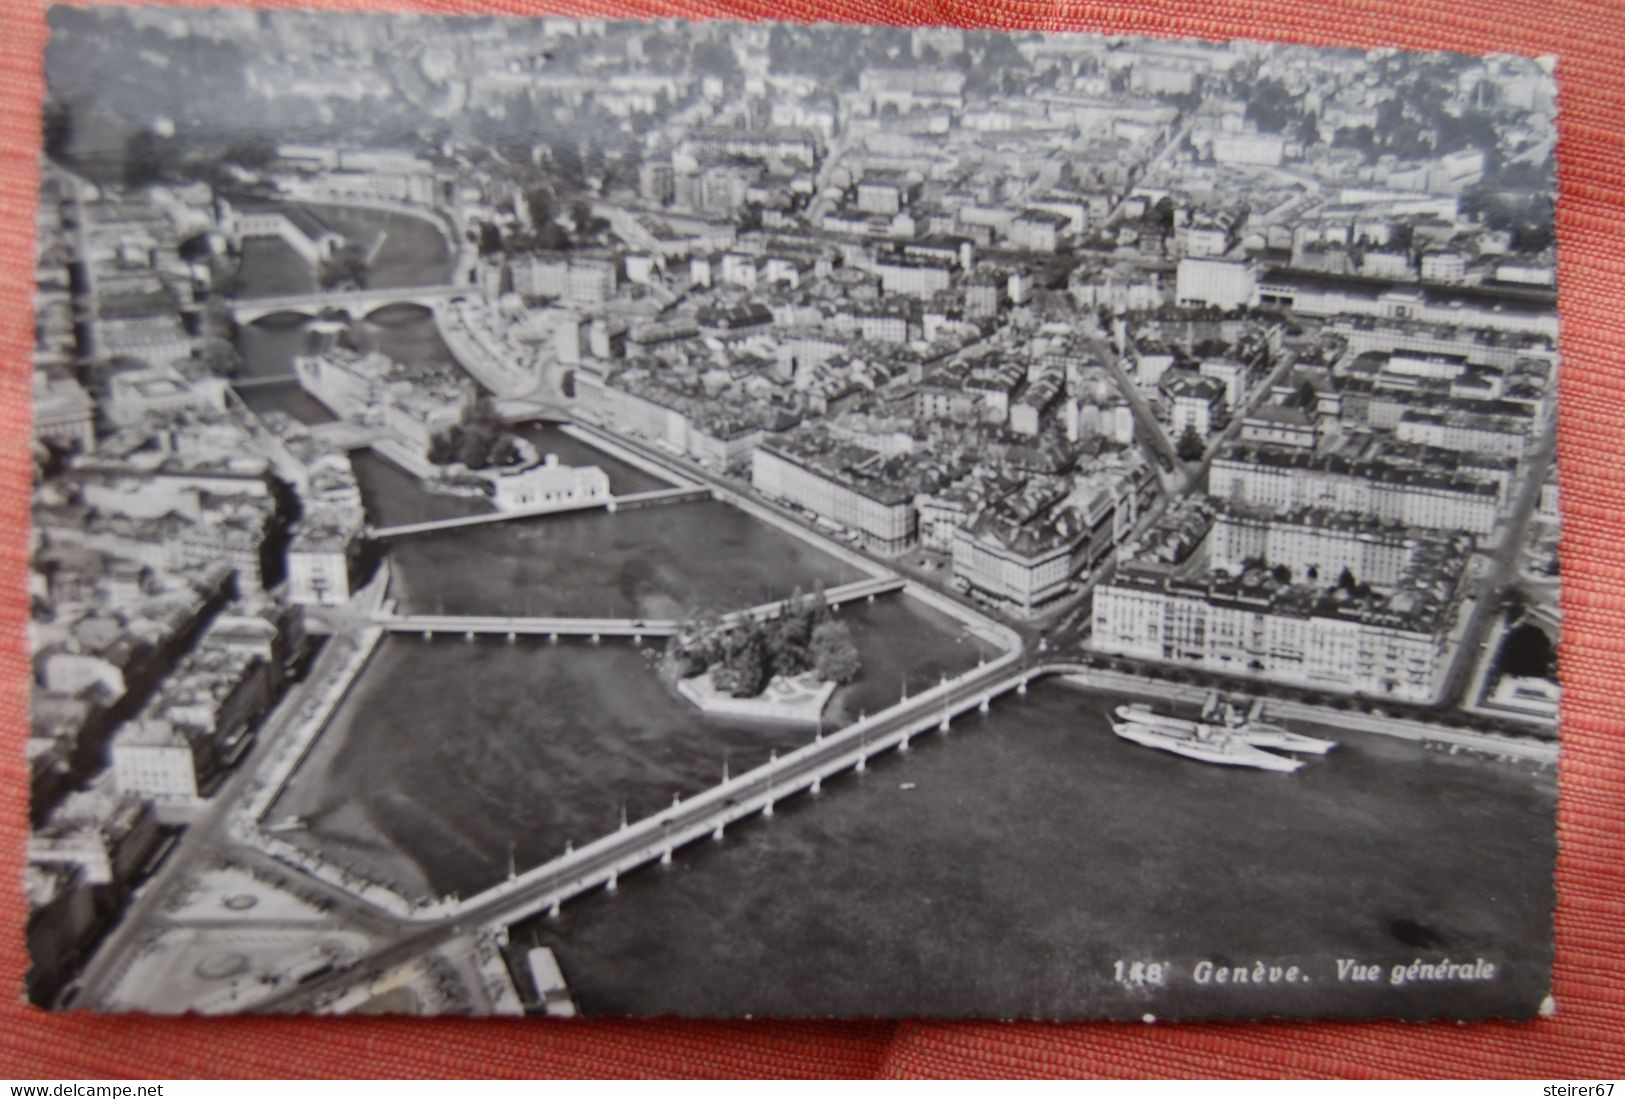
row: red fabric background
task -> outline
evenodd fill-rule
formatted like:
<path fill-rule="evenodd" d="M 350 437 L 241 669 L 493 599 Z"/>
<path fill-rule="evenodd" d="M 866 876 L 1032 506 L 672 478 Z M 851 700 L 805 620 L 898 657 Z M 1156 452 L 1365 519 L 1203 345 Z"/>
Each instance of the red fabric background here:
<path fill-rule="evenodd" d="M 1127 0 L 1117 3 L 971 2 L 892 0 L 588 0 L 543 7 L 517 0 L 303 0 L 307 8 L 416 8 L 436 11 L 859 21 L 1270 39 L 1325 44 L 1554 54 L 1560 59 L 1560 274 L 1564 356 L 1560 448 L 1564 520 L 1564 716 L 1555 1018 L 1530 1024 L 1084 1025 L 797 1022 L 767 1023 L 240 1019 L 218 1020 L 48 1015 L 22 1005 L 24 900 L 19 883 L 26 828 L 27 777 L 23 764 L 28 676 L 25 643 L 31 270 L 45 23 L 41 0 L 0 0 L 0 860 L 0 1077 L 395 1076 L 920 1075 L 1620 1077 L 1625 1071 L 1625 704 L 1625 428 L 1625 172 L 1625 4 L 1618 0 L 1437 0 L 1431 5 L 1373 0 Z"/>

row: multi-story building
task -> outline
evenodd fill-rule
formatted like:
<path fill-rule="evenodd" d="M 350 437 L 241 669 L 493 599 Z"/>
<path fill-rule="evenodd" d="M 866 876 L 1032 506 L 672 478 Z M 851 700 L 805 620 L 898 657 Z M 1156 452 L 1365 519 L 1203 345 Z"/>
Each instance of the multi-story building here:
<path fill-rule="evenodd" d="M 211 779 L 223 769 L 235 765 L 248 746 L 253 727 L 270 704 L 281 681 L 281 669 L 256 646 L 215 639 L 211 632 L 174 668 L 138 717 L 121 728 L 113 740 L 112 765 L 117 790 L 157 802 L 191 803 L 198 799 Z"/>
<path fill-rule="evenodd" d="M 921 493 L 914 500 L 917 513 L 919 543 L 923 548 L 940 552 L 951 552 L 956 532 L 970 524 L 987 500 L 996 496 L 998 489 L 983 480 L 968 480 L 933 493 Z M 1012 486 L 1006 486 L 1003 491 L 1010 491 Z"/>
<path fill-rule="evenodd" d="M 81 452 L 89 452 L 95 446 L 94 405 L 83 389 L 69 376 L 36 369 L 33 376 L 33 435 L 36 440 L 54 442 L 75 447 Z"/>
<path fill-rule="evenodd" d="M 964 388 L 964 378 L 956 373 L 938 371 L 928 376 L 916 387 L 914 395 L 914 410 L 917 417 L 924 421 L 940 420 L 963 423 L 977 419 L 978 397 Z"/>
<path fill-rule="evenodd" d="M 200 776 L 208 773 L 209 764 L 202 735 L 161 720 L 134 720 L 125 724 L 115 735 L 111 747 L 111 765 L 116 788 L 121 792 L 156 803 L 189 804 L 199 798 Z"/>
<path fill-rule="evenodd" d="M 1019 613 L 1030 614 L 1063 595 L 1086 561 L 1090 533 L 1073 511 L 1063 508 L 1041 518 L 1024 522 L 996 507 L 987 509 L 968 525 L 955 530 L 952 539 L 953 579 L 971 591 L 980 593 Z"/>
<path fill-rule="evenodd" d="M 1196 376 L 1184 376 L 1173 379 L 1164 389 L 1170 402 L 1172 434 L 1176 439 L 1183 436 L 1187 430 L 1193 431 L 1199 439 L 1205 441 L 1224 424 L 1226 415 L 1225 385 L 1212 377 Z"/>
<path fill-rule="evenodd" d="M 896 214 L 913 200 L 919 189 L 908 180 L 906 173 L 893 170 L 871 170 L 860 179 L 856 188 L 856 201 L 858 209 L 865 213 L 890 216 Z"/>
<path fill-rule="evenodd" d="M 1178 304 L 1186 306 L 1210 306 L 1229 311 L 1257 304 L 1258 277 L 1252 264 L 1248 261 L 1193 257 L 1188 256 L 1180 260 L 1176 274 L 1175 298 Z"/>
<path fill-rule="evenodd" d="M 1521 459 L 1528 449 L 1530 420 L 1526 417 L 1471 412 L 1459 409 L 1434 410 L 1414 407 L 1400 415 L 1395 436 L 1402 441 L 1421 444 L 1445 450 L 1473 452 Z"/>
<path fill-rule="evenodd" d="M 157 819 L 147 802 L 100 788 L 71 793 L 31 835 L 27 847 L 28 863 L 47 867 L 68 865 L 78 867 L 86 884 L 122 888 L 133 881 L 161 841 Z"/>
<path fill-rule="evenodd" d="M 1037 435 L 1055 408 L 1061 398 L 1063 387 L 1063 376 L 1060 371 L 1047 371 L 1029 383 L 1021 392 L 1010 407 L 1009 422 L 1011 430 L 1024 435 Z"/>
<path fill-rule="evenodd" d="M 1279 135 L 1252 133 L 1235 133 L 1214 136 L 1212 147 L 1212 156 L 1218 164 L 1274 167 L 1280 164 L 1284 155 L 1285 139 Z"/>
<path fill-rule="evenodd" d="M 1466 274 L 1466 259 L 1461 253 L 1449 250 L 1435 249 L 1424 253 L 1421 258 L 1420 275 L 1424 281 L 1447 283 L 1458 283 L 1464 281 Z"/>
<path fill-rule="evenodd" d="M 672 389 L 654 380 L 647 372 L 634 368 L 606 379 L 585 373 L 576 375 L 577 410 L 588 420 L 646 439 L 675 454 L 689 457 L 712 469 L 725 470 L 742 466 L 766 438 L 795 424 L 795 414 L 728 399 L 713 399 Z"/>
<path fill-rule="evenodd" d="M 1207 542 L 1209 568 L 1239 575 L 1252 563 L 1261 562 L 1270 567 L 1285 567 L 1293 577 L 1330 584 L 1338 580 L 1346 569 L 1355 580 L 1386 588 L 1398 583 L 1410 567 L 1422 539 L 1405 526 L 1380 521 L 1361 514 L 1305 508 L 1281 514 L 1265 509 L 1226 504 L 1219 507 Z"/>
<path fill-rule="evenodd" d="M 1006 239 L 1013 247 L 1040 252 L 1055 252 L 1070 224 L 1069 219 L 1064 215 L 1041 209 L 1029 209 L 1010 222 L 1006 232 Z"/>
<path fill-rule="evenodd" d="M 190 411 L 224 411 L 226 383 L 217 377 L 188 379 L 172 368 L 149 368 L 124 371 L 112 376 L 108 383 L 108 394 L 102 406 L 103 413 L 115 425 L 126 426 L 145 422 L 152 418 Z"/>
<path fill-rule="evenodd" d="M 1195 258 L 1216 258 L 1224 256 L 1234 244 L 1235 238 L 1233 224 L 1229 218 L 1221 222 L 1210 217 L 1175 226 L 1175 244 L 1180 255 Z"/>
<path fill-rule="evenodd" d="M 1455 579 L 1467 554 L 1459 544 L 1433 572 L 1389 595 L 1295 584 L 1256 566 L 1236 576 L 1220 575 L 1182 579 L 1166 566 L 1138 563 L 1120 566 L 1116 577 L 1094 590 L 1091 647 L 1103 653 L 1178 664 L 1336 691 L 1423 702 L 1433 699 L 1440 674 L 1449 665 L 1447 638 L 1453 623 Z"/>
<path fill-rule="evenodd" d="M 956 263 L 930 257 L 914 257 L 901 255 L 875 261 L 874 272 L 881 280 L 881 288 L 884 293 L 926 298 L 945 290 L 950 286 Z"/>
<path fill-rule="evenodd" d="M 1488 329 L 1557 339 L 1556 293 L 1545 287 L 1475 286 L 1396 282 L 1383 279 L 1274 268 L 1257 277 L 1257 303 L 1285 307 L 1307 316 L 1353 316 Z"/>
<path fill-rule="evenodd" d="M 727 128 L 713 127 L 699 129 L 685 136 L 675 149 L 677 155 L 697 160 L 709 158 L 726 157 L 773 163 L 797 164 L 806 168 L 816 167 L 824 152 L 824 141 L 814 129 L 803 127 Z"/>
<path fill-rule="evenodd" d="M 1224 409 L 1232 411 L 1242 408 L 1247 394 L 1249 375 L 1247 367 L 1236 359 L 1228 357 L 1205 358 L 1198 367 L 1199 376 L 1213 378 L 1222 384 Z"/>
<path fill-rule="evenodd" d="M 515 292 L 526 298 L 557 299 L 568 305 L 582 306 L 597 305 L 613 298 L 618 288 L 619 277 L 615 260 L 610 256 L 547 253 L 520 257 L 511 261 L 509 266 Z"/>
<path fill-rule="evenodd" d="M 906 454 L 893 457 L 847 445 L 811 438 L 803 440 L 788 439 L 764 444 L 752 453 L 752 487 L 765 495 L 805 509 L 860 536 L 865 546 L 878 554 L 895 555 L 905 551 L 916 542 L 917 514 L 913 501 L 917 495 L 934 491 L 947 481 L 945 472 L 915 463 Z"/>
<path fill-rule="evenodd" d="M 95 932 L 97 920 L 95 891 L 78 867 L 70 864 L 47 866 L 29 864 L 25 869 L 24 886 L 28 900 L 27 941 L 30 963 L 27 977 L 29 997 L 34 1004 L 49 1004 L 76 971 Z"/>
<path fill-rule="evenodd" d="M 351 518 L 330 510 L 318 510 L 308 514 L 293 528 L 286 555 L 287 589 L 285 598 L 295 605 L 341 605 L 349 600 L 361 540 L 359 527 Z"/>
<path fill-rule="evenodd" d="M 1003 423 L 1008 420 L 1013 396 L 1025 380 L 1026 370 L 1021 363 L 1001 359 L 995 355 L 987 355 L 975 361 L 963 383 L 964 390 L 976 398 L 982 411 L 982 418 L 989 423 Z"/>
<path fill-rule="evenodd" d="M 671 204 L 675 196 L 675 174 L 672 164 L 668 161 L 649 160 L 639 168 L 639 193 L 644 200 L 662 206 Z"/>
<path fill-rule="evenodd" d="M 495 477 L 492 499 L 498 510 L 509 511 L 569 504 L 608 502 L 610 498 L 609 478 L 601 468 L 594 466 L 568 467 L 560 464 L 556 454 L 547 454 L 541 464 L 519 471 L 503 471 Z"/>
<path fill-rule="evenodd" d="M 925 69 L 866 69 L 860 76 L 859 91 L 869 102 L 872 111 L 879 112 L 891 105 L 904 114 L 918 107 L 962 109 L 964 104 L 965 73 L 945 68 Z"/>
<path fill-rule="evenodd" d="M 1255 409 L 1244 417 L 1241 433 L 1242 442 L 1314 451 L 1318 443 L 1319 433 L 1315 418 L 1302 408 L 1286 404 L 1267 404 Z"/>
<path fill-rule="evenodd" d="M 1032 614 L 1067 593 L 1076 577 L 1103 563 L 1134 528 L 1142 508 L 1155 490 L 1155 481 L 1146 465 L 1108 466 L 1071 478 L 1030 478 L 973 485 L 972 499 L 981 501 L 971 517 L 948 530 L 955 584 L 1022 614 Z M 930 501 L 937 507 L 958 502 L 952 490 Z M 940 522 L 950 516 L 932 516 Z"/>
<path fill-rule="evenodd" d="M 1236 445 L 1227 448 L 1214 459 L 1209 472 L 1209 493 L 1216 499 L 1269 508 L 1281 512 L 1307 507 L 1366 514 L 1378 519 L 1424 529 L 1465 531 L 1480 536 L 1495 532 L 1505 489 L 1491 480 L 1420 465 L 1403 464 L 1379 458 L 1355 461 L 1338 455 L 1322 455 L 1280 447 Z"/>

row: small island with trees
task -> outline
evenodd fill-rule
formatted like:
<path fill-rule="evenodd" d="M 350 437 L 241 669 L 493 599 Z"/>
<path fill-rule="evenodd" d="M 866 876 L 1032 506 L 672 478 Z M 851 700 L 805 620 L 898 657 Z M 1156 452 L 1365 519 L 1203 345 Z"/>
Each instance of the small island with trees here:
<path fill-rule="evenodd" d="M 515 433 L 502 420 L 485 394 L 473 393 L 465 400 L 458 419 L 430 436 L 420 476 L 421 483 L 428 491 L 445 495 L 487 498 L 493 495 L 493 477 L 510 474 L 539 465 L 541 458 L 533 444 Z"/>
<path fill-rule="evenodd" d="M 846 624 L 835 619 L 820 589 L 809 595 L 797 590 L 772 616 L 760 619 L 722 620 L 711 614 L 686 620 L 666 644 L 664 670 L 684 697 L 709 714 L 815 723 L 837 687 L 855 682 L 862 670 L 861 656 Z"/>
<path fill-rule="evenodd" d="M 432 465 L 460 464 L 471 471 L 518 466 L 536 459 L 534 453 L 528 453 L 524 440 L 511 431 L 498 414 L 489 398 L 483 394 L 476 394 L 465 402 L 459 420 L 431 437 L 427 457 Z"/>

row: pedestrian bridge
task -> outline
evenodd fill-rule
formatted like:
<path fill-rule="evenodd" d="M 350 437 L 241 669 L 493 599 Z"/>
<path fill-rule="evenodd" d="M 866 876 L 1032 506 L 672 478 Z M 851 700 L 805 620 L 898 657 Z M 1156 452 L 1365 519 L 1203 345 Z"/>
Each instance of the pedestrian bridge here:
<path fill-rule="evenodd" d="M 417 633 L 429 640 L 439 636 L 460 636 L 469 641 L 478 636 L 500 636 L 512 641 L 521 636 L 544 636 L 554 640 L 564 637 L 586 637 L 596 641 L 611 637 L 624 637 L 639 642 L 646 637 L 664 637 L 676 634 L 682 623 L 674 619 L 591 618 L 552 616 L 498 616 L 382 614 L 373 617 L 371 622 L 388 632 Z M 825 602 L 832 607 L 893 592 L 903 588 L 906 581 L 894 575 L 863 580 L 824 591 Z M 789 600 L 777 600 L 718 617 L 723 625 L 748 619 L 762 620 L 779 615 Z"/>
<path fill-rule="evenodd" d="M 432 309 L 437 305 L 474 292 L 473 288 L 457 285 L 368 289 L 345 291 L 321 291 L 235 300 L 230 307 L 231 317 L 239 324 L 250 324 L 277 313 L 290 313 L 316 316 L 327 310 L 339 310 L 358 318 L 387 307 L 406 304 Z"/>
<path fill-rule="evenodd" d="M 425 639 L 460 635 L 469 640 L 479 636 L 503 636 L 510 640 L 520 636 L 573 637 L 589 637 L 595 641 L 607 637 L 628 637 L 639 641 L 645 637 L 664 637 L 677 633 L 678 623 L 672 619 L 639 619 L 520 616 L 396 615 L 377 615 L 372 622 L 389 633 L 420 633 Z"/>
<path fill-rule="evenodd" d="M 591 510 L 605 509 L 612 512 L 650 506 L 679 503 L 711 498 L 712 492 L 708 487 L 688 485 L 605 498 L 557 503 L 537 507 L 491 512 L 369 529 L 368 534 L 375 539 L 385 539 L 486 525 L 495 523 Z"/>

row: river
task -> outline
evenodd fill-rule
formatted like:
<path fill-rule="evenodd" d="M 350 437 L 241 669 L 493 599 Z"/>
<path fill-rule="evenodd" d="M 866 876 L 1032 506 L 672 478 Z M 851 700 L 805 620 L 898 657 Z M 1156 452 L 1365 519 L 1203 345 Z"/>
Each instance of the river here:
<path fill-rule="evenodd" d="M 382 288 L 443 284 L 450 276 L 455 258 L 438 229 L 427 221 L 403 214 L 307 204 L 306 208 L 365 247 L 379 244 L 368 270 L 368 287 Z M 280 410 L 309 425 L 333 420 L 333 415 L 303 392 L 292 379 L 292 360 L 303 349 L 309 317 L 280 313 L 240 328 L 237 339 L 245 380 L 288 379 L 281 383 L 244 386 L 237 392 L 254 411 Z M 355 321 L 350 335 L 364 349 L 376 349 L 411 367 L 437 371 L 453 363 L 428 310 L 414 305 L 391 306 Z M 283 241 L 276 239 L 251 239 L 244 242 L 237 295 L 244 299 L 310 291 L 317 287 L 315 269 Z"/>

